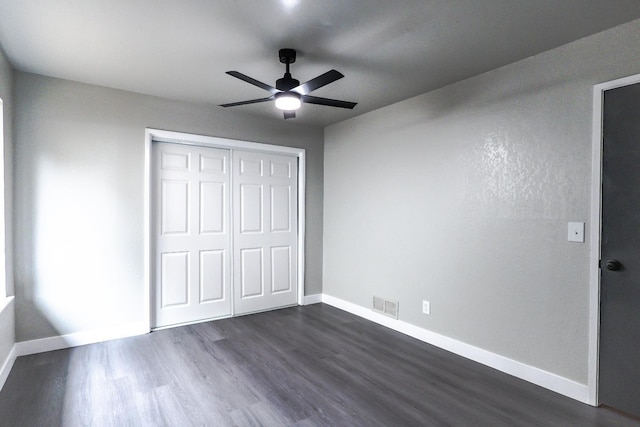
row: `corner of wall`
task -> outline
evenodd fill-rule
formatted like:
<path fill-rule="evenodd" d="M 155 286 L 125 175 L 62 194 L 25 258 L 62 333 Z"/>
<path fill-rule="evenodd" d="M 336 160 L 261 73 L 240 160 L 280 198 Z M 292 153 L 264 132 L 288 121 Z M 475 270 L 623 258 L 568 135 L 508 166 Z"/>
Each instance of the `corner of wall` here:
<path fill-rule="evenodd" d="M 0 391 L 8 377 L 16 357 L 15 354 L 15 326 L 14 303 L 14 297 L 7 297 L 5 302 L 0 302 Z"/>
<path fill-rule="evenodd" d="M 0 156 L 3 160 L 0 170 L 3 175 L 1 181 L 4 192 L 1 206 L 4 211 L 4 229 L 0 234 L 4 239 L 3 245 L 0 249 L 4 252 L 4 267 L 1 271 L 5 276 L 1 283 L 5 288 L 0 297 L 0 390 L 8 376 L 15 359 L 14 351 L 15 345 L 15 305 L 13 277 L 13 224 L 12 220 L 13 200 L 13 136 L 14 74 L 13 67 L 7 58 L 1 45 L 0 47 L 0 96 L 2 100 L 2 130 L 3 152 Z"/>

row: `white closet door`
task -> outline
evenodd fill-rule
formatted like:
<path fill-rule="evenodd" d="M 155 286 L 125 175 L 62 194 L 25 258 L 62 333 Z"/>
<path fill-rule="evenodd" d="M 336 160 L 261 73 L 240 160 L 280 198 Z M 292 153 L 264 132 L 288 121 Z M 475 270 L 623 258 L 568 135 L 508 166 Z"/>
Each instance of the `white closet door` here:
<path fill-rule="evenodd" d="M 229 204 L 230 170 L 228 150 L 155 142 L 153 148 L 153 185 L 155 246 L 152 327 L 160 327 L 231 315 L 231 270 Z"/>
<path fill-rule="evenodd" d="M 250 152 L 233 151 L 233 193 L 234 229 L 233 237 L 234 251 L 234 310 L 237 315 L 297 304 L 297 157 Z"/>

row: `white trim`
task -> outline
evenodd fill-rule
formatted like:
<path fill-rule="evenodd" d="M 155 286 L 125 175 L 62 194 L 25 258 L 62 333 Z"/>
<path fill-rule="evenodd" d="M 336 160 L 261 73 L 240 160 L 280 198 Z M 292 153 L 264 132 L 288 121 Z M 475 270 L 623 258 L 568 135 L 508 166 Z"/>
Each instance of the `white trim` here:
<path fill-rule="evenodd" d="M 151 159 L 152 135 L 149 129 L 145 129 L 145 140 L 144 177 L 143 192 L 144 214 L 143 218 L 144 250 L 143 263 L 144 261 L 143 282 L 144 289 L 143 292 L 144 316 L 147 323 L 147 329 L 151 331 L 151 306 L 152 302 L 151 297 L 151 253 L 152 249 L 151 244 L 152 235 L 151 208 L 151 175 L 152 171 L 151 166 Z"/>
<path fill-rule="evenodd" d="M 120 327 L 101 330 L 80 332 L 70 334 L 20 342 L 15 343 L 13 350 L 14 356 L 17 357 L 62 349 L 102 342 L 117 339 L 147 334 L 149 331 L 146 322 L 121 326 Z"/>
<path fill-rule="evenodd" d="M 589 391 L 588 386 L 560 376 L 506 357 L 413 325 L 403 321 L 394 319 L 374 312 L 370 309 L 343 300 L 323 293 L 322 302 L 343 310 L 435 346 L 524 380 L 548 389 L 587 404 Z"/>
<path fill-rule="evenodd" d="M 588 374 L 589 404 L 597 405 L 598 399 L 597 388 L 598 378 L 599 334 L 600 314 L 599 310 L 600 290 L 600 270 L 598 265 L 600 257 L 601 208 L 601 165 L 602 143 L 602 92 L 596 84 L 594 88 L 593 106 L 592 157 L 591 192 L 590 248 L 589 286 L 588 363 Z"/>
<path fill-rule="evenodd" d="M 298 248 L 298 278 L 298 305 L 304 305 L 304 286 L 305 264 L 305 241 L 306 219 L 306 153 L 304 149 L 298 153 L 298 240 L 297 244 Z"/>
<path fill-rule="evenodd" d="M 12 296 L 3 297 L 0 292 L 0 313 L 2 313 L 4 309 L 10 305 L 14 299 L 16 297 Z"/>
<path fill-rule="evenodd" d="M 235 173 L 235 152 L 232 150 L 227 150 L 229 157 L 229 193 L 227 196 L 229 224 L 228 223 L 229 231 L 227 241 L 230 252 L 229 261 L 230 274 L 229 276 L 230 284 L 228 285 L 229 291 L 228 290 L 231 305 L 230 310 L 230 317 L 236 317 L 236 311 L 235 302 L 236 300 L 236 293 L 233 287 L 234 281 L 234 274 L 236 266 L 236 262 L 234 254 L 234 232 L 236 225 L 234 215 L 232 214 L 233 210 L 234 202 L 232 197 L 233 193 L 233 188 L 234 182 L 233 178 Z"/>
<path fill-rule="evenodd" d="M 0 315 L 9 317 L 10 325 L 3 325 L 5 326 L 9 326 L 9 330 L 11 335 L 11 340 L 14 341 L 14 326 L 15 328 L 14 314 L 15 307 L 13 304 L 15 298 L 14 296 L 4 297 L 0 296 Z M 0 370 L 0 390 L 1 390 L 8 377 L 14 363 L 16 357 L 14 353 L 15 343 L 11 341 L 11 348 L 4 361 L 0 361 L 1 365 Z M 11 312 L 4 313 L 5 310 Z"/>
<path fill-rule="evenodd" d="M 14 344 L 2 365 L 0 369 L 0 389 L 1 391 L 10 373 L 15 361 L 17 357 L 15 353 L 15 344 Z"/>
<path fill-rule="evenodd" d="M 592 146 L 591 202 L 590 249 L 589 326 L 588 382 L 588 403 L 595 406 L 599 403 L 598 395 L 599 355 L 600 300 L 600 269 L 598 265 L 600 258 L 601 236 L 601 192 L 602 170 L 602 122 L 604 91 L 633 84 L 640 82 L 640 74 L 594 85 L 593 92 Z"/>
<path fill-rule="evenodd" d="M 237 149 L 270 153 L 288 154 L 294 156 L 299 156 L 305 152 L 305 149 L 241 140 L 193 134 L 181 132 L 170 131 L 147 128 L 145 134 L 153 140 L 161 142 L 170 142 L 191 145 L 196 145 L 228 149 Z"/>
<path fill-rule="evenodd" d="M 151 262 L 152 241 L 151 222 L 151 146 L 153 141 L 166 142 L 212 147 L 233 150 L 243 150 L 290 155 L 298 158 L 298 269 L 297 285 L 298 293 L 297 304 L 304 305 L 305 239 L 306 202 L 305 198 L 306 188 L 306 149 L 232 139 L 147 128 L 145 132 L 145 193 L 144 197 L 145 209 L 144 227 L 146 232 L 145 239 L 145 296 L 147 303 L 146 312 L 151 323 L 151 307 L 152 303 Z"/>
<path fill-rule="evenodd" d="M 312 294 L 314 295 L 310 295 L 304 296 L 304 300 L 302 305 L 308 305 L 315 304 L 323 302 L 323 295 L 321 294 Z"/>
<path fill-rule="evenodd" d="M 17 357 L 73 347 L 135 336 L 142 335 L 149 333 L 148 322 L 128 325 L 121 327 L 102 330 L 81 332 L 15 343 L 12 348 L 0 369 L 0 390 L 2 389 L 9 375 Z"/>

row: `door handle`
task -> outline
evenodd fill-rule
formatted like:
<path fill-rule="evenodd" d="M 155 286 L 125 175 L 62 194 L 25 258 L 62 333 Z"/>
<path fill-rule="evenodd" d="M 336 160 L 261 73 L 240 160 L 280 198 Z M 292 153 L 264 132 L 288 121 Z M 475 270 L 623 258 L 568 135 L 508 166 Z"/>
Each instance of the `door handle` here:
<path fill-rule="evenodd" d="M 622 268 L 622 264 L 617 260 L 613 259 L 610 259 L 606 261 L 606 268 L 611 271 L 617 271 L 621 269 Z"/>

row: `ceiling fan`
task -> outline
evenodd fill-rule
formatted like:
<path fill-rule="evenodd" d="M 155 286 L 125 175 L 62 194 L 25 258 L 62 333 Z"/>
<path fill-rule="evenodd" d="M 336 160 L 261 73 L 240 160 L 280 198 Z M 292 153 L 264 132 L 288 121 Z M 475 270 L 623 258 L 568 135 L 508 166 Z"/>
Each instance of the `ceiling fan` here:
<path fill-rule="evenodd" d="M 226 73 L 230 75 L 267 91 L 272 95 L 268 97 L 219 105 L 223 107 L 231 107 L 275 100 L 275 106 L 284 111 L 284 119 L 295 118 L 295 111 L 300 107 L 302 103 L 306 103 L 351 109 L 355 107 L 358 103 L 318 97 L 308 95 L 309 93 L 344 77 L 344 75 L 335 70 L 331 70 L 306 82 L 301 84 L 297 79 L 292 78 L 290 71 L 290 65 L 296 61 L 296 50 L 287 48 L 279 50 L 279 56 L 280 62 L 286 64 L 286 71 L 283 77 L 277 80 L 275 88 L 252 78 L 237 71 L 227 71 Z"/>

